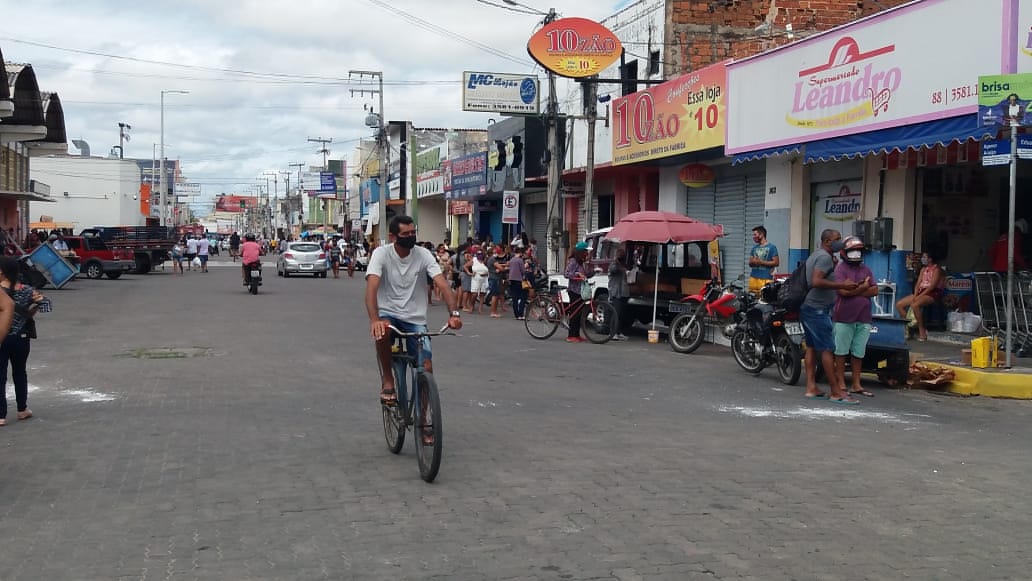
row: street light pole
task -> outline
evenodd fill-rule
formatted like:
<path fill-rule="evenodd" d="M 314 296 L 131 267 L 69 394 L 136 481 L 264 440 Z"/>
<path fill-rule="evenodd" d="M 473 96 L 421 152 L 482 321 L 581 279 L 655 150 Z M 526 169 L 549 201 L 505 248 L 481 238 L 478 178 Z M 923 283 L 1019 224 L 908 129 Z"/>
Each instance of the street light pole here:
<path fill-rule="evenodd" d="M 377 94 L 379 98 L 379 109 L 376 115 L 376 122 L 374 126 L 367 116 L 366 126 L 377 127 L 380 150 L 380 182 L 379 186 L 380 192 L 378 213 L 380 246 L 385 246 L 385 231 L 387 226 L 381 218 L 386 218 L 386 209 L 389 193 L 387 163 L 388 136 L 386 130 L 383 100 L 383 71 L 373 71 L 351 70 L 349 74 L 349 79 L 353 75 L 357 75 L 360 79 L 367 76 L 378 80 L 378 89 L 350 89 L 351 95 Z"/>
<path fill-rule="evenodd" d="M 188 94 L 190 91 L 180 90 L 162 90 L 160 93 L 160 174 L 159 209 L 160 215 L 159 224 L 162 226 L 167 226 L 167 222 L 166 207 L 168 202 L 167 197 L 167 188 L 165 171 L 164 132 L 164 97 L 166 93 L 171 94 Z"/>

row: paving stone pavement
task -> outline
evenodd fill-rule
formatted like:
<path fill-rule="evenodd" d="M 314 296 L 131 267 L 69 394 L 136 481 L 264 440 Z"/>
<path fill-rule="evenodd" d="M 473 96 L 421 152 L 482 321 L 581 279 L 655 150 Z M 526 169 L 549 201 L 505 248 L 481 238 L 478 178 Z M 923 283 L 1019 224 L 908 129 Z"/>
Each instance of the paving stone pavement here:
<path fill-rule="evenodd" d="M 782 387 L 770 370 L 755 378 L 740 372 L 727 350 L 710 345 L 687 357 L 639 338 L 601 346 L 533 340 L 515 320 L 466 315 L 462 336 L 434 340 L 435 361 L 444 409 L 444 459 L 437 483 L 421 482 L 410 441 L 400 456 L 385 450 L 360 279 L 277 278 L 269 256 L 266 281 L 259 296 L 247 296 L 231 263 L 200 273 L 125 276 L 118 280 L 75 281 L 65 290 L 48 290 L 55 311 L 42 316 L 30 360 L 30 406 L 38 416 L 0 429 L 0 580 L 558 579 L 667 580 L 1027 579 L 1032 552 L 1032 505 L 1028 493 L 1032 403 L 881 389 L 872 383 L 876 396 L 853 408 L 803 400 L 801 388 Z M 137 358 L 143 348 L 198 348 L 191 357 Z M 444 308 L 435 306 L 432 320 L 442 321 Z"/>

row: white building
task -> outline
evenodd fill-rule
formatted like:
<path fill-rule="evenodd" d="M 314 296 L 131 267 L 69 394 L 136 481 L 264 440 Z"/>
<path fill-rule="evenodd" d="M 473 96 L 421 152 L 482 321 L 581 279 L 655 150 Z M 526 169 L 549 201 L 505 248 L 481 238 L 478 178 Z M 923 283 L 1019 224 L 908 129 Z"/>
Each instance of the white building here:
<path fill-rule="evenodd" d="M 34 158 L 31 168 L 31 178 L 49 184 L 54 203 L 29 202 L 30 219 L 36 222 L 42 215 L 51 216 L 54 222 L 73 223 L 76 231 L 95 226 L 128 225 L 145 225 L 149 202 L 140 200 L 141 176 L 139 167 L 135 161 L 110 158 L 55 156 Z"/>

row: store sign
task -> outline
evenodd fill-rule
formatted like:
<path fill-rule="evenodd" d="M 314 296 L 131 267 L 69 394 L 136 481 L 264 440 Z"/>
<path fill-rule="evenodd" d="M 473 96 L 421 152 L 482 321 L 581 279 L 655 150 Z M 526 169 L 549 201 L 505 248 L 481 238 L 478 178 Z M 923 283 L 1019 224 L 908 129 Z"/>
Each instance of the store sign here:
<path fill-rule="evenodd" d="M 815 184 L 816 196 L 814 211 L 814 226 L 815 248 L 820 247 L 820 233 L 827 228 L 847 233 L 851 228 L 851 222 L 858 220 L 862 209 L 862 184 L 859 180 L 850 182 L 832 182 Z"/>
<path fill-rule="evenodd" d="M 201 192 L 201 185 L 198 183 L 174 183 L 174 191 L 177 196 L 199 196 Z"/>
<path fill-rule="evenodd" d="M 578 78 L 597 74 L 611 65 L 619 59 L 623 50 L 622 44 L 613 32 L 598 22 L 582 18 L 562 18 L 546 25 L 531 37 L 528 43 L 528 52 L 535 61 L 546 69 L 560 76 Z"/>
<path fill-rule="evenodd" d="M 936 67 L 928 47 L 941 45 L 944 39 L 968 38 L 971 30 L 1000 30 L 1005 17 L 1003 1 L 971 3 L 927 0 L 913 3 L 770 52 L 728 64 L 728 111 L 749 112 L 728 118 L 727 152 L 733 154 L 974 113 L 977 108 L 978 74 L 999 70 L 1005 39 L 999 34 L 987 34 L 976 42 L 966 43 L 963 51 L 950 51 L 948 59 Z"/>
<path fill-rule="evenodd" d="M 1016 71 L 1019 73 L 1028 73 L 1032 72 L 1032 5 L 1027 2 L 1021 2 L 1018 7 L 1017 28 L 1017 42 L 1013 53 L 1016 60 Z"/>
<path fill-rule="evenodd" d="M 466 199 L 481 196 L 486 193 L 487 175 L 487 154 L 482 152 L 464 156 L 444 162 L 442 169 L 442 180 L 446 198 L 451 199 Z"/>
<path fill-rule="evenodd" d="M 978 77 L 978 119 L 981 126 L 988 127 L 1013 125 L 1025 127 L 1032 126 L 1032 74 L 1017 74 L 1015 75 L 1002 75 L 982 76 Z"/>
<path fill-rule="evenodd" d="M 448 211 L 449 215 L 465 215 L 472 214 L 472 203 L 469 201 L 460 201 L 452 200 L 448 202 Z"/>
<path fill-rule="evenodd" d="M 425 151 L 416 154 L 415 159 L 416 189 L 417 197 L 422 198 L 430 196 L 444 194 L 444 176 L 442 170 L 442 159 L 447 156 L 447 143 L 429 148 Z"/>
<path fill-rule="evenodd" d="M 723 145 L 725 140 L 726 96 L 726 63 L 718 63 L 651 88 L 612 100 L 612 113 L 614 126 L 612 133 L 613 166 L 661 158 Z"/>
<path fill-rule="evenodd" d="M 540 114 L 540 85 L 537 76 L 496 73 L 473 72 L 465 71 L 463 75 L 462 109 L 466 111 L 508 113 L 519 113 Z"/>
<path fill-rule="evenodd" d="M 504 191 L 502 199 L 502 217 L 501 222 L 504 224 L 518 224 L 519 220 L 519 191 Z"/>
<path fill-rule="evenodd" d="M 681 183 L 689 187 L 699 188 L 711 184 L 715 179 L 715 173 L 712 168 L 704 164 L 689 164 L 681 168 L 678 175 Z"/>

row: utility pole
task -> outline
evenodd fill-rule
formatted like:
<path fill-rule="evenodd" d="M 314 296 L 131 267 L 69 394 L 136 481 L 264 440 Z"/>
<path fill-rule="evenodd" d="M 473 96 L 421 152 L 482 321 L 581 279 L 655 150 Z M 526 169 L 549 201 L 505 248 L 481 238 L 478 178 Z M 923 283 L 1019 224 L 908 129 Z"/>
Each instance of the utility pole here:
<path fill-rule="evenodd" d="M 389 190 L 388 186 L 387 157 L 388 141 L 385 122 L 383 103 L 383 73 L 379 71 L 350 70 L 349 79 L 354 75 L 361 79 L 365 77 L 378 80 L 378 89 L 350 89 L 351 97 L 356 94 L 363 95 L 379 95 L 379 108 L 377 113 L 372 113 L 367 116 L 365 123 L 367 127 L 378 129 L 378 137 L 380 149 L 380 186 L 379 218 L 386 218 L 386 207 Z M 381 222 L 378 229 L 381 246 L 385 245 L 385 236 L 386 224 Z"/>
<path fill-rule="evenodd" d="M 124 142 L 130 140 L 130 137 L 128 131 L 132 129 L 130 124 L 122 122 L 118 122 L 119 130 L 119 159 L 124 159 Z"/>
<path fill-rule="evenodd" d="M 587 138 L 584 207 L 584 227 L 586 233 L 593 230 L 592 220 L 593 214 L 593 192 L 595 141 L 595 129 L 597 113 L 597 82 L 589 82 L 582 85 L 585 95 L 585 109 L 584 113 L 587 117 L 587 125 L 588 131 Z M 596 75 L 594 80 L 598 80 Z"/>
<path fill-rule="evenodd" d="M 280 170 L 279 174 L 284 176 L 285 180 L 285 202 L 289 200 L 289 195 L 290 171 L 284 171 Z M 287 225 L 289 229 L 289 216 L 284 213 L 288 223 Z M 278 214 L 276 214 L 277 218 L 277 227 L 278 225 Z M 279 210 L 277 207 L 277 213 Z"/>
<path fill-rule="evenodd" d="M 332 142 L 332 138 L 328 139 L 324 139 L 320 137 L 316 138 L 307 138 L 307 141 L 321 144 L 322 148 L 316 152 L 323 154 L 323 161 L 322 168 L 324 172 L 327 167 L 327 158 L 329 151 L 326 145 Z"/>
<path fill-rule="evenodd" d="M 291 167 L 296 167 L 298 176 L 297 195 L 298 221 L 299 219 L 298 228 L 299 228 L 298 233 L 300 233 L 303 226 L 303 218 L 302 201 L 303 193 L 301 189 L 302 187 L 301 171 L 304 165 L 303 161 L 298 163 L 288 164 Z M 291 204 L 291 208 L 293 208 L 293 204 Z"/>
<path fill-rule="evenodd" d="M 549 71 L 548 76 L 548 98 L 546 116 L 548 125 L 547 142 L 548 165 L 547 172 L 547 209 L 546 218 L 548 226 L 547 247 L 547 271 L 556 273 L 562 267 L 561 258 L 563 244 L 562 237 L 563 225 L 559 191 L 560 187 L 560 173 L 561 153 L 559 149 L 557 127 L 559 121 L 558 116 L 558 102 L 556 92 L 555 74 Z M 553 7 L 545 18 L 543 23 L 547 25 L 557 19 L 557 12 Z"/>

